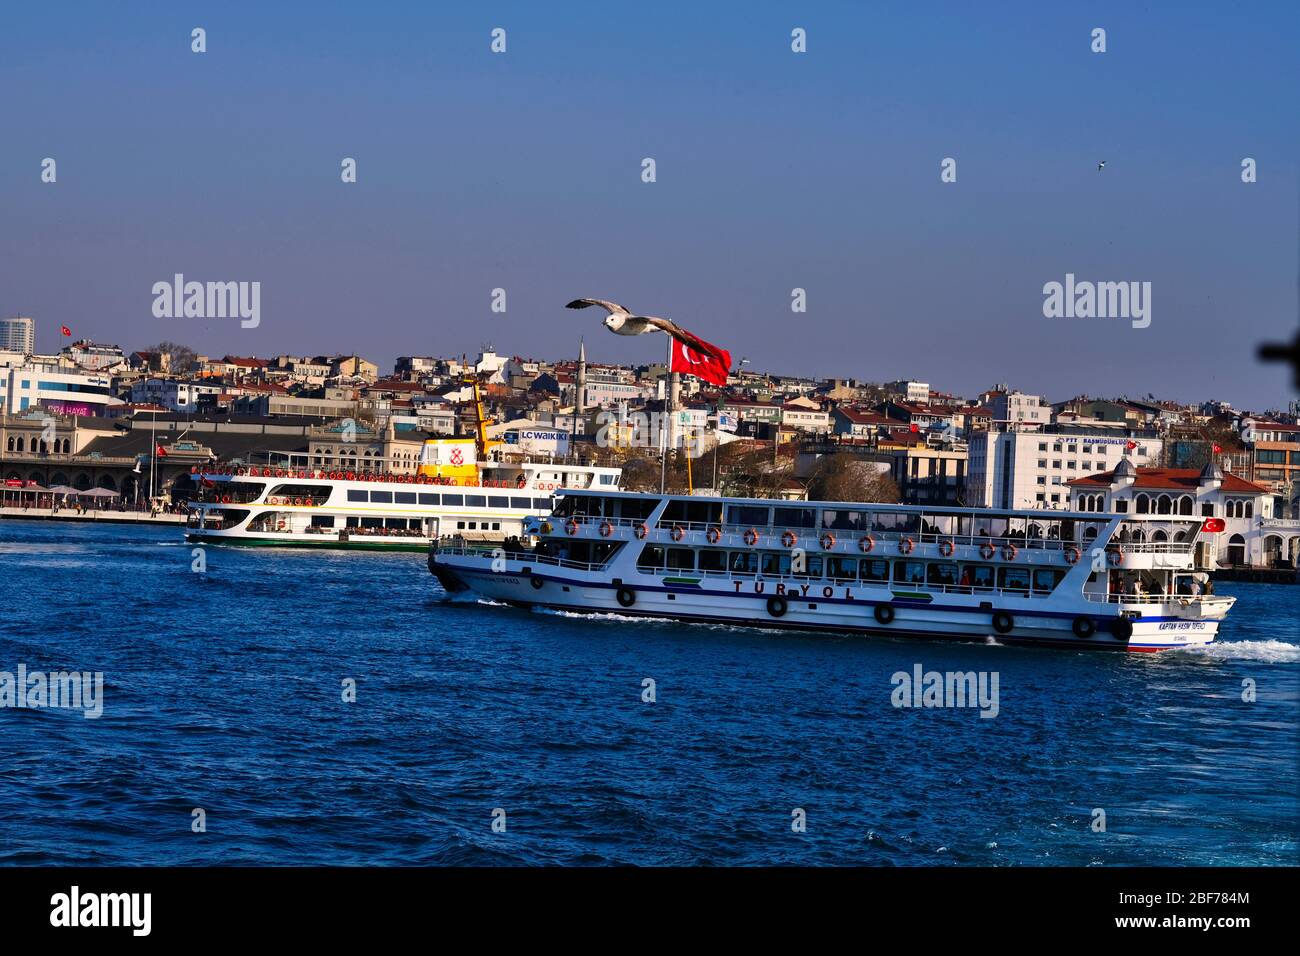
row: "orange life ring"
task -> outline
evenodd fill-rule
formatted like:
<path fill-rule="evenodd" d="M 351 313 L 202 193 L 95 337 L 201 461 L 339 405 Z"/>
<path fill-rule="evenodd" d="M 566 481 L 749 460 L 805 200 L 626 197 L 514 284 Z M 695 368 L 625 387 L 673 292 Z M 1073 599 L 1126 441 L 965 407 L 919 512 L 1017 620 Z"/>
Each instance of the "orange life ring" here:
<path fill-rule="evenodd" d="M 746 531 L 743 536 L 744 543 L 748 546 L 752 547 L 757 543 L 759 536 L 756 529 L 751 528 Z"/>
<path fill-rule="evenodd" d="M 346 473 L 346 479 L 350 481 L 354 479 L 354 473 L 350 471 Z"/>
<path fill-rule="evenodd" d="M 711 526 L 706 533 L 706 539 L 711 544 L 716 544 L 720 540 L 721 534 L 721 530 L 715 526 Z"/>
<path fill-rule="evenodd" d="M 951 556 L 955 550 L 955 544 L 950 540 L 944 539 L 939 546 L 939 552 L 942 556 L 947 557 Z"/>
<path fill-rule="evenodd" d="M 1081 557 L 1081 553 L 1080 549 L 1072 545 L 1065 548 L 1064 557 L 1067 564 L 1072 565 L 1076 564 Z"/>
<path fill-rule="evenodd" d="M 224 503 L 231 503 L 231 497 L 228 495 L 222 497 L 221 501 Z"/>
<path fill-rule="evenodd" d="M 782 535 L 781 540 L 784 547 L 793 548 L 797 543 L 798 537 L 792 530 L 787 530 Z"/>
<path fill-rule="evenodd" d="M 834 548 L 836 541 L 834 534 L 828 531 L 826 532 L 820 537 L 819 542 L 823 550 L 830 550 Z"/>
<path fill-rule="evenodd" d="M 988 560 L 992 558 L 996 552 L 996 549 L 992 543 L 986 541 L 980 545 L 980 554 L 983 559 Z"/>
<path fill-rule="evenodd" d="M 571 536 L 576 535 L 579 529 L 578 523 L 571 517 L 566 524 L 566 533 Z"/>
<path fill-rule="evenodd" d="M 873 537 L 869 534 L 859 539 L 858 545 L 861 552 L 864 553 L 869 553 L 873 550 L 875 541 Z"/>
<path fill-rule="evenodd" d="M 679 542 L 684 539 L 685 531 L 680 525 L 674 525 L 671 532 L 671 536 L 674 541 Z"/>
<path fill-rule="evenodd" d="M 915 541 L 910 537 L 905 537 L 899 540 L 898 547 L 899 553 L 905 555 L 913 552 Z"/>
<path fill-rule="evenodd" d="M 647 525 L 643 522 L 636 526 L 635 533 L 636 537 L 641 540 L 644 540 L 648 535 L 649 530 Z"/>
<path fill-rule="evenodd" d="M 599 531 L 602 537 L 609 537 L 613 532 L 613 525 L 607 520 L 601 524 Z"/>
<path fill-rule="evenodd" d="M 1016 546 L 1013 544 L 1007 543 L 1002 547 L 1001 552 L 1002 558 L 1007 561 L 1013 561 L 1018 553 Z"/>

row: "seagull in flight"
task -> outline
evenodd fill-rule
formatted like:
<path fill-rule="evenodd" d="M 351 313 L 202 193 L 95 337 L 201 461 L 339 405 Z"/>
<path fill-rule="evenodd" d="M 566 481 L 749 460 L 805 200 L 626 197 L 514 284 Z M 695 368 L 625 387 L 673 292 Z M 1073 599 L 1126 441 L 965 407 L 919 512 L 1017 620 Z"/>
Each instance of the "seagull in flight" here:
<path fill-rule="evenodd" d="M 1098 163 L 1098 171 L 1101 171 L 1105 166 L 1105 161 L 1103 160 Z"/>
<path fill-rule="evenodd" d="M 566 308 L 573 309 L 583 309 L 594 305 L 605 310 L 607 315 L 603 322 L 604 326 L 616 334 L 625 335 L 638 335 L 658 331 L 664 332 L 693 348 L 698 347 L 698 339 L 670 320 L 658 317 L 634 315 L 626 307 L 607 300 L 588 298 L 580 298 L 567 303 Z"/>

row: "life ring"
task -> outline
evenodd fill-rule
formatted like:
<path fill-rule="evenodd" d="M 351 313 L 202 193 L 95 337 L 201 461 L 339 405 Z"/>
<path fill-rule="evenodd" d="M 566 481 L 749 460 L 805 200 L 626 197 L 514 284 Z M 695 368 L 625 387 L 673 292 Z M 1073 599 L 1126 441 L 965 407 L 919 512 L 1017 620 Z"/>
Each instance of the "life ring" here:
<path fill-rule="evenodd" d="M 640 540 L 644 540 L 648 535 L 649 530 L 647 525 L 643 522 L 636 526 L 635 533 L 636 537 Z"/>
<path fill-rule="evenodd" d="M 773 595 L 767 599 L 766 605 L 768 613 L 775 618 L 779 618 L 785 615 L 788 609 L 788 601 L 785 597 L 778 595 Z"/>
<path fill-rule="evenodd" d="M 993 614 L 992 623 L 994 630 L 1001 634 L 1008 634 L 1014 627 L 1014 619 L 1011 614 L 1005 611 L 998 611 Z"/>
<path fill-rule="evenodd" d="M 746 531 L 743 536 L 743 540 L 746 545 L 752 547 L 757 543 L 759 537 L 758 532 L 752 528 Z"/>
<path fill-rule="evenodd" d="M 1090 617 L 1080 616 L 1075 618 L 1072 624 L 1073 633 L 1078 637 L 1082 639 L 1086 639 L 1092 637 L 1096 630 L 1095 622 Z"/>
<path fill-rule="evenodd" d="M 346 473 L 346 480 L 350 481 L 355 480 L 355 476 L 353 472 L 350 471 Z"/>
<path fill-rule="evenodd" d="M 782 535 L 781 540 L 784 547 L 793 548 L 797 543 L 798 537 L 793 531 L 787 530 Z"/>
<path fill-rule="evenodd" d="M 1109 628 L 1111 633 L 1117 638 L 1121 640 L 1127 640 L 1132 637 L 1133 629 L 1133 625 L 1131 620 L 1126 617 L 1120 617 L 1111 622 Z"/>
<path fill-rule="evenodd" d="M 579 528 L 578 523 L 572 518 L 565 524 L 566 533 L 571 536 L 577 535 Z"/>
<path fill-rule="evenodd" d="M 674 525 L 671 531 L 671 536 L 673 541 L 680 542 L 685 537 L 685 530 L 679 525 Z"/>
<path fill-rule="evenodd" d="M 949 557 L 955 552 L 955 544 L 950 540 L 944 539 L 939 546 L 939 553 L 945 557 Z"/>
<path fill-rule="evenodd" d="M 879 623 L 885 625 L 891 624 L 895 617 L 895 612 L 893 607 L 887 604 L 877 604 L 873 612 L 874 616 Z"/>
<path fill-rule="evenodd" d="M 861 552 L 864 553 L 869 553 L 873 550 L 875 541 L 873 537 L 868 534 L 859 539 L 858 545 Z"/>
<path fill-rule="evenodd" d="M 275 473 L 275 477 L 282 478 L 286 475 L 283 469 L 276 469 Z"/>
<path fill-rule="evenodd" d="M 286 528 L 286 522 L 282 520 L 277 523 L 277 531 L 284 531 Z"/>
<path fill-rule="evenodd" d="M 517 478 L 516 487 L 520 489 L 526 487 L 526 480 L 525 476 L 521 475 Z"/>
<path fill-rule="evenodd" d="M 539 527 L 540 534 L 550 534 L 553 529 L 551 523 L 547 521 L 543 521 Z"/>
<path fill-rule="evenodd" d="M 222 503 L 231 503 L 231 496 L 227 495 L 221 498 Z"/>
<path fill-rule="evenodd" d="M 616 593 L 616 598 L 620 606 L 627 608 L 632 607 L 635 603 L 636 598 L 635 593 L 632 589 L 625 587 L 620 587 Z"/>
<path fill-rule="evenodd" d="M 1008 543 L 1003 546 L 1001 550 L 1002 558 L 1007 561 L 1013 561 L 1016 557 L 1018 552 L 1016 546 L 1013 544 Z"/>
<path fill-rule="evenodd" d="M 1123 560 L 1123 556 L 1121 552 L 1117 550 L 1108 551 L 1108 561 L 1111 566 L 1119 566 Z"/>
<path fill-rule="evenodd" d="M 721 537 L 721 530 L 715 526 L 711 526 L 706 533 L 706 538 L 709 544 L 717 544 Z"/>
<path fill-rule="evenodd" d="M 830 532 L 826 532 L 819 538 L 819 544 L 823 550 L 830 550 L 834 548 L 836 541 L 834 534 Z"/>
<path fill-rule="evenodd" d="M 1081 556 L 1081 552 L 1078 547 L 1071 545 L 1066 548 L 1064 552 L 1064 558 L 1067 564 L 1072 565 L 1077 563 Z"/>
<path fill-rule="evenodd" d="M 898 547 L 899 553 L 904 555 L 912 553 L 914 546 L 914 540 L 910 537 L 905 537 L 899 540 Z"/>
<path fill-rule="evenodd" d="M 602 537 L 610 537 L 613 532 L 613 525 L 607 520 L 600 525 L 599 532 Z"/>
<path fill-rule="evenodd" d="M 996 552 L 996 549 L 992 543 L 986 541 L 980 545 L 980 554 L 983 559 L 988 560 L 992 558 Z"/>

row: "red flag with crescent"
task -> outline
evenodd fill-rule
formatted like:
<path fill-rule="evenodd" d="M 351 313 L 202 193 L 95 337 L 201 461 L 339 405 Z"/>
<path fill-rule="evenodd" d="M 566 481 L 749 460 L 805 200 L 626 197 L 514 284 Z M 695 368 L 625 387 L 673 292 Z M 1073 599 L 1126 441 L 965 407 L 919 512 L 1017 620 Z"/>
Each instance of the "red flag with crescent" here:
<path fill-rule="evenodd" d="M 690 333 L 683 330 L 683 334 L 690 342 L 674 336 L 670 371 L 695 376 L 712 385 L 726 386 L 731 363 L 731 357 L 729 352 L 711 344 Z"/>

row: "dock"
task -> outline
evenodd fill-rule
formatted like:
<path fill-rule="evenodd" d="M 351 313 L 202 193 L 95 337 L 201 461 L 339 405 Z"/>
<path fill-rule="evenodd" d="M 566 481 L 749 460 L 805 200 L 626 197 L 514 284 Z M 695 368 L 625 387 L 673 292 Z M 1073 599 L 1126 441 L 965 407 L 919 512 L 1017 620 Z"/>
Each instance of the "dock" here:
<path fill-rule="evenodd" d="M 165 513 L 152 516 L 148 512 L 105 510 L 88 510 L 81 514 L 72 508 L 61 508 L 56 511 L 50 508 L 0 507 L 0 518 L 27 520 L 48 520 L 78 522 L 91 522 L 121 524 L 144 524 L 151 525 L 184 526 L 186 522 L 186 515 Z"/>

